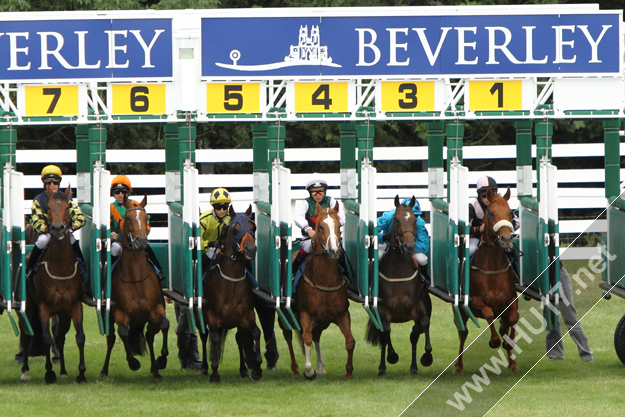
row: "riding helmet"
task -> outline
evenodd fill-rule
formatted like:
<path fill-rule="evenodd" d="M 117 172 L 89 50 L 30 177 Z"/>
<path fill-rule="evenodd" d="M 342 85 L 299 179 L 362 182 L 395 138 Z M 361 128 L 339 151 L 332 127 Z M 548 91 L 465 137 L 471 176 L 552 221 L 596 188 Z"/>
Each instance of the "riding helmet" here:
<path fill-rule="evenodd" d="M 224 188 L 216 188 L 212 193 L 210 199 L 210 201 L 211 205 L 223 203 L 229 204 L 231 203 L 231 199 L 230 194 L 228 190 Z"/>
<path fill-rule="evenodd" d="M 321 177 L 321 174 L 317 173 L 312 173 L 308 178 L 306 185 L 306 189 L 309 191 L 313 188 L 317 188 L 321 187 L 325 190 L 327 190 L 328 186 L 326 180 Z"/>
<path fill-rule="evenodd" d="M 116 190 L 122 190 L 128 193 L 132 190 L 131 183 L 127 176 L 123 175 L 119 175 L 115 177 L 111 183 L 111 192 L 115 191 Z"/>
<path fill-rule="evenodd" d="M 496 182 L 492 177 L 488 176 L 482 176 L 477 182 L 477 186 L 476 184 L 478 194 L 482 192 L 485 192 L 489 187 L 493 193 L 497 193 L 498 189 L 498 186 Z"/>
<path fill-rule="evenodd" d="M 54 165 L 49 165 L 45 167 L 44 167 L 41 173 L 41 177 L 42 181 L 49 178 L 54 178 L 60 180 L 61 180 L 62 176 L 62 172 L 60 168 L 58 166 Z"/>

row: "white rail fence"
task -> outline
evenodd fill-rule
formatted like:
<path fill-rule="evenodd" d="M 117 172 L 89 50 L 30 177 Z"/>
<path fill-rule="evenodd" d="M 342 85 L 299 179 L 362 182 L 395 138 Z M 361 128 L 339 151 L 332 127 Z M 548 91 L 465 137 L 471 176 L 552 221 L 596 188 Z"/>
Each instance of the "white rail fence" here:
<path fill-rule="evenodd" d="M 605 209 L 608 201 L 604 196 L 604 184 L 605 178 L 603 169 L 558 169 L 558 183 L 567 186 L 558 188 L 558 205 L 560 209 Z M 380 212 L 392 208 L 394 195 L 407 196 L 416 196 L 424 212 L 429 212 L 431 208 L 427 196 L 427 172 L 377 173 L 376 181 L 378 189 L 376 209 Z M 474 185 L 481 175 L 491 175 L 501 184 L 510 186 L 512 195 L 510 205 L 513 209 L 518 207 L 516 196 L 516 145 L 496 146 L 464 146 L 463 151 L 464 159 L 509 159 L 509 169 L 485 172 L 479 171 L 470 172 L 469 182 Z M 211 189 L 217 187 L 225 187 L 231 190 L 235 209 L 242 210 L 253 201 L 253 173 L 247 174 L 201 174 L 199 178 L 199 188 Z M 155 194 L 148 197 L 147 211 L 151 214 L 163 214 L 167 212 L 165 197 L 165 175 L 128 175 L 134 188 L 154 189 Z M 17 164 L 40 163 L 76 163 L 76 150 L 17 150 L 16 155 Z M 210 149 L 196 151 L 196 163 L 252 163 L 252 149 Z M 165 163 L 165 150 L 154 150 L 106 150 L 106 159 L 109 164 L 120 163 Z M 415 147 L 395 147 L 373 148 L 374 161 L 427 161 L 427 146 Z M 340 161 L 340 148 L 298 148 L 285 150 L 285 162 L 327 161 Z M 587 144 L 554 144 L 552 151 L 554 158 L 604 157 L 604 145 L 600 143 Z M 587 232 L 605 233 L 607 226 L 606 220 L 573 219 L 560 221 L 560 233 L 577 234 Z M 292 175 L 292 201 L 307 197 L 304 186 L 308 173 L 297 173 Z M 587 259 L 597 252 L 594 248 L 572 248 L 563 253 L 564 259 Z M 331 187 L 328 194 L 338 199 L 340 195 L 340 173 L 323 174 Z M 23 181 L 26 189 L 41 189 L 41 181 L 38 175 L 27 175 Z M 167 238 L 166 227 L 153 227 L 150 239 L 163 240 Z M 209 193 L 202 193 L 199 200 L 202 211 L 210 208 Z M 65 175 L 61 187 L 71 184 L 75 189 L 77 182 L 75 175 Z M 25 200 L 24 213 L 29 214 L 32 200 Z M 625 154 L 625 144 L 621 144 L 620 154 Z M 621 176 L 625 179 L 625 169 L 621 169 Z M 125 174 L 124 172 L 112 172 L 112 175 Z M 588 189 L 583 184 L 593 184 Z M 475 188 L 469 195 L 475 196 Z M 535 157 L 535 146 L 531 154 Z"/>

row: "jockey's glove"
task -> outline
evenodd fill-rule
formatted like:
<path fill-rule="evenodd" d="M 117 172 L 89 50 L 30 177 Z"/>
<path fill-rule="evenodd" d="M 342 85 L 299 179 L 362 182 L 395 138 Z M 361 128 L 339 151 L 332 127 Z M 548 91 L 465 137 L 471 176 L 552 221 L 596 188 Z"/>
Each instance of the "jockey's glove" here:
<path fill-rule="evenodd" d="M 209 248 L 213 248 L 218 247 L 220 246 L 220 242 L 217 240 L 213 241 L 209 241 L 207 245 Z"/>

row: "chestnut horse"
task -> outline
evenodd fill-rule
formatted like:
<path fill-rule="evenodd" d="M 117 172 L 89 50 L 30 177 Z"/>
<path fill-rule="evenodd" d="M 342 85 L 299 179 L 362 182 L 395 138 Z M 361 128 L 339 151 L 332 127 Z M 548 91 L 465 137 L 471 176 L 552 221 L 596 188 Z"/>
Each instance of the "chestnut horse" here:
<path fill-rule="evenodd" d="M 253 285 L 246 272 L 246 260 L 252 260 L 256 255 L 257 249 L 255 241 L 256 226 L 251 219 L 252 208 L 251 204 L 245 213 L 235 213 L 233 207 L 229 208 L 230 223 L 225 232 L 224 244 L 214 264 L 207 273 L 203 286 L 203 311 L 204 321 L 208 327 L 208 333 L 205 328 L 201 334 L 203 358 L 201 371 L 204 375 L 208 374 L 207 340 L 210 336 L 210 351 L 211 369 L 210 382 L 221 382 L 218 370 L 228 329 L 237 328 L 236 339 L 239 348 L 241 360 L 240 369 L 241 376 L 247 376 L 246 366 L 252 369 L 251 377 L 254 381 L 262 378 L 260 346 L 260 330 L 257 326 L 254 308 Z"/>
<path fill-rule="evenodd" d="M 65 364 L 64 349 L 65 337 L 73 321 L 76 332 L 76 341 L 79 351 L 79 374 L 74 382 L 79 383 L 86 381 L 84 355 L 85 335 L 83 329 L 82 284 L 83 278 L 70 241 L 71 219 L 69 212 L 71 191 L 69 185 L 64 192 L 57 191 L 48 199 L 48 225 L 50 236 L 50 242 L 40 261 L 33 281 L 27 282 L 27 317 L 31 323 L 41 323 L 46 357 L 45 370 L 45 383 L 55 383 L 57 379 L 50 357 L 50 347 L 58 348 L 60 359 L 60 376 L 67 375 Z M 24 351 L 21 380 L 29 380 L 28 353 L 34 338 L 27 335 L 20 320 L 20 338 Z M 50 318 L 56 315 L 59 319 L 58 332 L 54 339 L 50 331 Z"/>
<path fill-rule="evenodd" d="M 470 274 L 469 307 L 476 317 L 486 319 L 491 331 L 490 347 L 495 349 L 502 345 L 494 326 L 495 317 L 501 317 L 499 331 L 502 337 L 506 334 L 513 341 L 515 337 L 515 330 L 513 326 L 517 323 L 519 317 L 514 274 L 512 267 L 505 254 L 505 250 L 512 248 L 514 227 L 512 223 L 512 213 L 508 205 L 510 191 L 509 186 L 506 193 L 503 197 L 488 188 L 486 196 L 490 203 L 483 220 L 484 228 L 481 244 L 478 248 L 472 261 Z M 459 356 L 455 365 L 454 373 L 461 373 L 463 369 L 462 353 L 469 330 L 459 331 L 460 345 Z M 509 371 L 515 372 L 518 368 L 511 354 L 512 347 L 509 343 L 504 341 L 503 348 L 507 350 Z M 466 326 L 468 315 L 461 310 L 463 320 Z"/>
<path fill-rule="evenodd" d="M 151 362 L 151 372 L 156 379 L 162 379 L 159 370 L 165 369 L 168 355 L 167 340 L 169 325 L 165 310 L 165 302 L 161 290 L 161 285 L 154 269 L 149 263 L 145 251 L 148 243 L 147 234 L 147 222 L 148 218 L 145 208 L 147 201 L 147 195 L 139 205 L 125 198 L 124 204 L 127 210 L 123 220 L 122 231 L 122 253 L 116 266 L 111 272 L 111 314 L 114 320 L 110 321 L 109 333 L 107 337 L 107 353 L 100 376 L 108 375 L 110 356 L 116 340 L 114 325 L 117 324 L 119 335 L 123 342 L 129 367 L 133 371 L 140 369 L 141 364 L 133 355 L 144 355 L 147 341 Z M 154 348 L 154 337 L 160 331 L 164 335 L 160 358 L 155 359 Z M 143 333 L 147 323 L 147 331 Z"/>
<path fill-rule="evenodd" d="M 301 336 L 305 358 L 305 367 L 304 376 L 308 379 L 314 379 L 317 373 L 325 374 L 324 365 L 320 348 L 320 335 L 332 323 L 336 324 L 344 335 L 347 352 L 346 374 L 343 379 L 353 379 L 353 354 L 355 343 L 350 327 L 351 323 L 346 285 L 339 273 L 338 264 L 341 251 L 340 238 L 340 220 L 338 214 L 338 202 L 333 209 L 323 209 L 317 202 L 315 235 L 312 239 L 312 251 L 306 260 L 306 264 L 301 278 L 297 284 L 294 296 L 294 312 L 302 328 Z M 299 370 L 295 357 L 292 344 L 292 331 L 283 328 L 283 333 L 288 346 L 291 358 L 291 369 L 294 374 L 299 375 Z M 311 353 L 311 345 L 314 340 L 317 356 L 317 372 L 312 368 Z"/>
<path fill-rule="evenodd" d="M 366 340 L 374 345 L 380 344 L 381 354 L 378 376 L 386 375 L 385 351 L 388 346 L 388 363 L 395 364 L 400 359 L 393 348 L 390 335 L 391 331 L 390 323 L 404 323 L 408 321 L 415 321 L 410 336 L 412 348 L 411 373 L 418 373 L 418 368 L 416 358 L 416 347 L 420 334 L 425 334 L 425 351 L 420 360 L 423 366 L 430 366 L 433 362 L 429 331 L 430 319 L 432 311 L 432 305 L 427 288 L 422 279 L 418 266 L 412 256 L 415 250 L 416 217 L 413 211 L 415 200 L 414 195 L 407 206 L 400 204 L 398 195 L 394 201 L 396 209 L 392 224 L 388 249 L 380 261 L 379 268 L 379 302 L 378 306 L 383 329 L 382 333 L 374 326 L 372 321 L 368 322 Z"/>

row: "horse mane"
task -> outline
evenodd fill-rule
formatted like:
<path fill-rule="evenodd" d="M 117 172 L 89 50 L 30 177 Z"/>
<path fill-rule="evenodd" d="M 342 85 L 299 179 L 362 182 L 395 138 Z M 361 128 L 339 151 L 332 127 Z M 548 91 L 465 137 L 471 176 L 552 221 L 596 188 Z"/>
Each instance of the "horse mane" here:
<path fill-rule="evenodd" d="M 66 195 L 64 191 L 62 191 L 59 189 L 48 198 L 51 199 L 59 199 L 63 201 L 69 202 L 69 196 Z"/>

